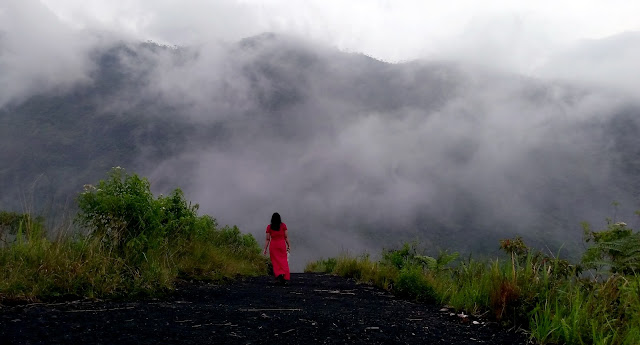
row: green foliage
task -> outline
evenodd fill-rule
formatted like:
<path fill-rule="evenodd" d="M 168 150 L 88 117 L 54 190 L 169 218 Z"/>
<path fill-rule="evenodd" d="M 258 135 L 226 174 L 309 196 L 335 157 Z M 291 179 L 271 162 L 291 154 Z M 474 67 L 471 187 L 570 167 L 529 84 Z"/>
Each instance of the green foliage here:
<path fill-rule="evenodd" d="M 506 252 L 511 255 L 515 255 L 517 257 L 521 257 L 526 256 L 530 249 L 526 245 L 520 236 L 513 239 L 506 239 L 500 240 L 500 248 Z"/>
<path fill-rule="evenodd" d="M 394 283 L 397 279 L 398 273 L 398 269 L 389 265 L 371 261 L 369 255 L 365 254 L 357 257 L 343 256 L 336 258 L 331 258 L 309 263 L 305 268 L 305 272 L 312 272 L 331 273 L 347 277 L 351 277 L 367 283 L 373 284 L 387 290 L 392 290 Z"/>
<path fill-rule="evenodd" d="M 185 278 L 194 278 L 202 280 L 215 280 L 232 277 L 236 275 L 256 275 L 266 273 L 267 262 L 261 254 L 260 248 L 254 237 L 249 234 L 242 234 L 236 226 L 230 227 L 226 226 L 219 230 L 214 229 L 205 232 L 199 233 L 197 237 L 184 245 L 184 254 L 179 256 L 176 264 L 179 276 Z"/>
<path fill-rule="evenodd" d="M 382 263 L 401 269 L 408 266 L 421 266 L 426 269 L 434 271 L 439 271 L 447 268 L 448 265 L 453 262 L 460 256 L 457 252 L 449 253 L 446 251 L 440 251 L 438 257 L 436 258 L 424 255 L 419 255 L 417 252 L 417 243 L 414 242 L 410 244 L 405 243 L 401 249 L 395 250 L 387 250 L 383 251 L 382 259 Z"/>
<path fill-rule="evenodd" d="M 414 255 L 413 260 L 417 263 L 421 264 L 427 269 L 434 272 L 438 272 L 446 269 L 450 269 L 449 265 L 459 258 L 459 253 L 455 252 L 454 253 L 450 253 L 446 251 L 440 251 L 438 256 L 435 258 L 429 256 L 421 255 Z"/>
<path fill-rule="evenodd" d="M 30 238 L 36 238 L 44 235 L 44 219 L 41 217 L 33 217 L 29 214 L 23 214 L 12 212 L 0 211 L 0 241 L 6 244 L 8 242 L 7 235 L 14 235 L 18 236 L 20 240 L 23 240 L 23 236 Z"/>
<path fill-rule="evenodd" d="M 640 277 L 634 276 L 623 278 L 615 275 L 602 282 L 586 281 L 566 282 L 548 294 L 545 299 L 541 300 L 531 312 L 530 323 L 532 337 L 542 344 L 555 344 L 559 343 L 574 344 L 637 344 L 640 339 L 640 327 L 638 322 L 640 310 L 637 291 L 633 292 L 635 283 Z"/>
<path fill-rule="evenodd" d="M 395 250 L 388 250 L 383 253 L 383 257 L 382 262 L 393 266 L 398 269 L 402 269 L 405 265 L 410 264 L 416 254 L 416 243 L 409 244 L 405 243 L 401 249 Z"/>
<path fill-rule="evenodd" d="M 338 261 L 337 258 L 329 258 L 327 259 L 321 259 L 314 262 L 311 262 L 306 266 L 304 271 L 307 273 L 311 272 L 320 273 L 329 273 L 334 272 Z"/>
<path fill-rule="evenodd" d="M 193 206 L 184 199 L 184 195 L 180 189 L 176 189 L 168 196 L 155 199 L 150 190 L 150 184 L 145 178 L 141 178 L 135 174 L 127 175 L 122 168 L 116 167 L 111 170 L 108 179 L 100 181 L 97 187 L 86 185 L 83 192 L 77 197 L 78 205 L 80 210 L 76 218 L 78 223 L 89 230 L 92 237 L 100 239 L 104 244 L 121 253 L 139 253 L 151 249 L 157 248 L 167 241 L 177 241 L 187 239 L 199 231 L 203 231 L 202 226 L 212 225 L 208 219 L 198 219 L 197 214 L 198 205 Z"/>
<path fill-rule="evenodd" d="M 148 181 L 135 175 L 126 175 L 122 169 L 116 168 L 110 172 L 108 179 L 99 183 L 97 187 L 87 186 L 78 199 L 80 211 L 75 220 L 90 230 L 88 236 L 62 237 L 52 241 L 43 236 L 42 221 L 36 222 L 30 216 L 5 214 L 2 220 L 11 225 L 18 218 L 15 240 L 0 250 L 0 302 L 9 299 L 33 300 L 67 295 L 93 297 L 157 294 L 172 288 L 177 278 L 215 280 L 242 275 L 266 274 L 266 259 L 261 255 L 258 243 L 250 234 L 242 234 L 236 226 L 219 228 L 214 218 L 207 216 L 197 216 L 197 207 L 187 202 L 179 188 L 166 197 L 153 198 Z"/>
<path fill-rule="evenodd" d="M 626 274 L 618 273 L 612 274 L 606 279 L 586 279 L 580 276 L 580 268 L 556 256 L 550 256 L 530 248 L 521 239 L 501 241 L 501 246 L 509 255 L 509 259 L 486 262 L 471 259 L 455 262 L 457 255 L 440 253 L 439 260 L 446 267 L 436 270 L 438 259 L 416 254 L 415 245 L 404 245 L 401 249 L 384 251 L 380 262 L 371 262 L 368 256 L 354 257 L 343 256 L 338 258 L 334 269 L 327 272 L 356 278 L 361 281 L 377 285 L 400 296 L 427 302 L 435 301 L 475 315 L 490 315 L 503 323 L 528 326 L 532 340 L 540 344 L 604 344 L 623 345 L 640 343 L 640 275 L 633 273 Z M 320 263 L 308 267 L 328 267 Z"/>
<path fill-rule="evenodd" d="M 419 301 L 431 302 L 436 300 L 435 292 L 429 281 L 428 277 L 424 274 L 422 268 L 415 266 L 405 266 L 400 270 L 394 286 L 394 290 L 400 297 L 413 298 Z"/>
<path fill-rule="evenodd" d="M 582 261 L 586 268 L 595 269 L 609 266 L 611 273 L 631 274 L 640 273 L 640 233 L 628 228 L 626 223 L 622 222 L 613 223 L 608 220 L 608 225 L 606 230 L 598 231 L 591 231 L 589 225 L 583 222 L 583 225 L 586 242 L 592 242 L 594 245 L 587 249 L 583 256 Z"/>
<path fill-rule="evenodd" d="M 212 242 L 225 247 L 231 248 L 234 250 L 245 250 L 255 251 L 256 253 L 260 253 L 259 246 L 254 237 L 250 234 L 242 234 L 237 226 L 230 227 L 226 226 L 218 231 L 210 231 L 199 234 L 199 237 L 206 241 Z"/>
<path fill-rule="evenodd" d="M 513 239 L 506 239 L 500 240 L 500 248 L 504 251 L 510 255 L 512 264 L 513 281 L 516 281 L 517 277 L 517 269 L 516 264 L 524 258 L 528 254 L 529 250 L 520 236 Z"/>
<path fill-rule="evenodd" d="M 336 263 L 334 270 L 335 273 L 341 276 L 351 278 L 361 279 L 365 275 L 365 271 L 371 263 L 368 255 L 364 255 L 360 258 L 356 257 L 354 258 L 344 257 Z"/>
<path fill-rule="evenodd" d="M 478 314 L 484 312 L 491 304 L 491 293 L 495 285 L 503 279 L 501 267 L 498 267 L 497 262 L 494 266 L 488 267 L 485 263 L 469 259 L 459 263 L 459 265 L 449 272 L 442 272 L 434 276 L 434 286 L 441 302 L 455 307 L 473 314 Z"/>

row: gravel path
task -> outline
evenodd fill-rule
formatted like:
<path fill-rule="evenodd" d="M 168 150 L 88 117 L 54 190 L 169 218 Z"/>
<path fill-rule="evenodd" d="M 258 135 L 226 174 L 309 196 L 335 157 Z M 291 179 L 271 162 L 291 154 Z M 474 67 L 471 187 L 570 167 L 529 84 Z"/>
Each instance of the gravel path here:
<path fill-rule="evenodd" d="M 275 286 L 271 277 L 248 278 L 223 285 L 203 283 L 184 283 L 173 294 L 167 298 L 132 301 L 84 301 L 6 306 L 0 307 L 0 344 L 46 344 L 67 343 L 90 344 L 358 344 L 527 344 L 526 337 L 521 334 L 507 331 L 490 322 L 462 318 L 438 307 L 408 302 L 396 298 L 382 290 L 339 277 L 320 274 L 292 274 L 292 283 L 288 286 Z"/>

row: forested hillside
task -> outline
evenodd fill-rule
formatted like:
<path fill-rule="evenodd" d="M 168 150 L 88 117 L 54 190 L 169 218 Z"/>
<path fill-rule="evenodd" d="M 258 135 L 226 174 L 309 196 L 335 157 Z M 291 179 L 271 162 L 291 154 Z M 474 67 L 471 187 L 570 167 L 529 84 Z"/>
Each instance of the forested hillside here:
<path fill-rule="evenodd" d="M 417 61 L 393 64 L 284 36 L 265 34 L 234 43 L 191 47 L 170 47 L 147 43 L 118 42 L 93 51 L 91 80 L 77 84 L 73 89 L 42 93 L 0 107 L 0 209 L 20 211 L 27 206 L 53 219 L 74 206 L 73 200 L 84 184 L 96 182 L 110 167 L 119 166 L 149 177 L 153 191 L 165 194 L 170 186 L 178 186 L 206 212 L 255 234 L 261 234 L 271 212 L 278 210 L 291 226 L 297 248 L 306 250 L 302 260 L 347 250 L 371 250 L 417 238 L 426 244 L 490 254 L 498 238 L 522 234 L 534 245 L 571 248 L 581 236 L 580 221 L 603 222 L 608 215 L 633 223 L 640 183 L 639 106 L 632 98 L 604 89 L 549 80 L 539 80 L 443 61 Z"/>

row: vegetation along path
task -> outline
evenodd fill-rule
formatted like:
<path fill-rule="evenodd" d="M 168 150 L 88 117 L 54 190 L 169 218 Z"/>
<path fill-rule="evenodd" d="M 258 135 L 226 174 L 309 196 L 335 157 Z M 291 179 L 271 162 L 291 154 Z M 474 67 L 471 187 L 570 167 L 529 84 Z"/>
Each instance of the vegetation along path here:
<path fill-rule="evenodd" d="M 414 303 L 398 299 L 383 290 L 347 279 L 330 275 L 306 273 L 292 275 L 292 283 L 287 286 L 275 285 L 271 277 L 265 276 L 241 279 L 228 284 L 192 283 L 181 283 L 175 293 L 165 298 L 133 301 L 80 301 L 4 306 L 0 310 L 0 343 L 20 344 L 84 343 L 103 344 L 145 344 L 168 343 L 191 344 L 383 344 L 526 344 L 526 337 L 519 333 L 507 331 L 493 323 L 461 317 L 435 306 Z"/>

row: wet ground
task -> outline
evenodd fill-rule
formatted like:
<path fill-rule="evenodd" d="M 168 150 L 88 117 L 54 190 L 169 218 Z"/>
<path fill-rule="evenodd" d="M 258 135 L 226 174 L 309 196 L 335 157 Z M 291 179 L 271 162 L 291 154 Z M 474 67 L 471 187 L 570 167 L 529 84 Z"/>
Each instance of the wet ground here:
<path fill-rule="evenodd" d="M 1 306 L 0 311 L 0 344 L 275 344 L 514 344 L 527 344 L 527 339 L 522 333 L 507 330 L 485 320 L 461 317 L 438 306 L 419 304 L 398 299 L 383 290 L 339 277 L 320 274 L 292 274 L 292 283 L 287 286 L 274 285 L 272 277 L 246 278 L 222 285 L 195 282 L 180 284 L 175 293 L 165 298 L 130 301 L 79 301 L 56 303 L 40 303 L 12 306 Z"/>

